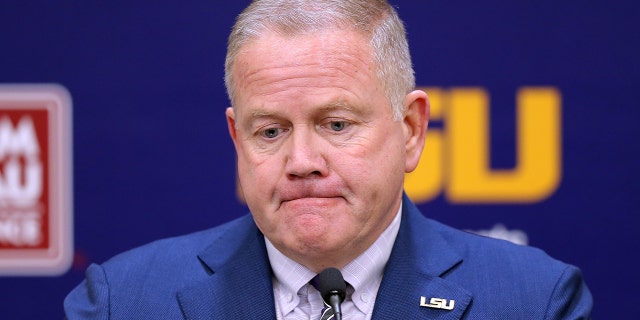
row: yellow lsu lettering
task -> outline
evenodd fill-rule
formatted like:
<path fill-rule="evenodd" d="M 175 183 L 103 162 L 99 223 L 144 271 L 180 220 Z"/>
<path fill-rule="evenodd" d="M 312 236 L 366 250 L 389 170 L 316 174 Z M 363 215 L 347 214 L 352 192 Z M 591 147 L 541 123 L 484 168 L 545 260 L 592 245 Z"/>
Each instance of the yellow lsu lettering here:
<path fill-rule="evenodd" d="M 431 120 L 443 121 L 445 129 L 428 129 L 425 148 L 419 165 L 416 170 L 406 175 L 405 189 L 410 198 L 416 202 L 427 202 L 435 197 L 444 189 L 446 198 L 453 203 L 530 203 L 544 200 L 558 188 L 561 172 L 561 95 L 554 87 L 523 87 L 517 93 L 517 130 L 516 165 L 514 169 L 491 170 L 489 163 L 489 96 L 482 88 L 457 88 L 446 91 L 438 88 L 423 88 L 429 95 L 431 103 Z"/>

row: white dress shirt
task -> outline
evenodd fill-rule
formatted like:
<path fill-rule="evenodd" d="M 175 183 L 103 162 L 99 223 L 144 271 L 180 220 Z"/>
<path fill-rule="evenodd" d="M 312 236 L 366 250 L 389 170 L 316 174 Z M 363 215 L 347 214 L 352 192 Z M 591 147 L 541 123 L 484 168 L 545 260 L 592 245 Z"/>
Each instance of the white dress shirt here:
<path fill-rule="evenodd" d="M 341 269 L 344 279 L 348 284 L 345 301 L 341 305 L 344 320 L 371 319 L 376 295 L 381 282 L 384 268 L 387 262 L 400 226 L 402 204 L 394 219 L 375 242 L 359 256 Z M 277 319 L 287 320 L 294 319 L 316 320 L 320 318 L 323 302 L 320 294 L 309 282 L 317 273 L 287 257 L 274 247 L 272 243 L 265 237 L 268 255 L 274 275 L 272 279 L 273 283 L 275 306 Z"/>

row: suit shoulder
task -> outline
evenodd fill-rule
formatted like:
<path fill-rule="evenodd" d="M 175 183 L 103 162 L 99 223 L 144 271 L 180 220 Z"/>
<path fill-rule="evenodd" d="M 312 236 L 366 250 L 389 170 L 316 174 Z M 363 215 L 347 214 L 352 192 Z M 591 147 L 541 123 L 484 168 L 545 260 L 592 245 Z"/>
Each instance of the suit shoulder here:
<path fill-rule="evenodd" d="M 505 240 L 497 239 L 455 229 L 437 222 L 431 221 L 452 248 L 458 252 L 462 258 L 462 263 L 449 275 L 454 278 L 474 279 L 481 286 L 491 283 L 512 287 L 544 289 L 544 291 L 551 292 L 562 279 L 568 277 L 581 278 L 581 273 L 578 268 L 554 258 L 541 249 L 530 246 L 515 244 Z"/>
<path fill-rule="evenodd" d="M 564 315 L 551 318 L 580 318 L 577 314 L 587 314 L 591 311 L 592 300 L 590 292 L 583 279 L 581 271 L 577 267 L 555 259 L 539 248 L 515 244 L 507 241 L 487 237 L 455 229 L 441 225 L 442 234 L 462 256 L 462 262 L 449 272 L 445 277 L 460 284 L 474 293 L 474 304 L 490 306 L 497 301 L 513 301 L 515 308 L 527 314 L 537 314 L 532 318 L 545 318 L 551 315 Z M 486 318 L 513 318 L 513 314 L 507 316 L 509 310 L 487 308 L 494 314 Z"/>
<path fill-rule="evenodd" d="M 559 272 L 568 265 L 550 256 L 544 251 L 538 248 L 526 245 L 515 244 L 509 241 L 489 237 L 473 233 L 452 228 L 434 221 L 433 223 L 438 224 L 444 237 L 454 246 L 462 250 L 467 260 L 485 260 L 492 258 L 498 263 L 524 264 L 528 268 L 539 266 L 548 271 L 553 267 Z"/>
<path fill-rule="evenodd" d="M 126 251 L 115 256 L 103 263 L 103 267 L 107 270 L 115 269 L 118 270 L 124 268 L 128 270 L 139 268 L 144 270 L 144 266 L 150 265 L 159 266 L 180 266 L 185 267 L 185 262 L 197 260 L 195 257 L 202 251 L 211 246 L 218 244 L 219 250 L 224 251 L 234 250 L 234 245 L 239 245 L 242 238 L 250 231 L 253 224 L 252 219 L 250 215 L 246 215 L 218 226 L 208 229 L 180 236 L 157 240 L 141 246 Z"/>
<path fill-rule="evenodd" d="M 78 312 L 85 313 L 92 309 L 95 314 L 107 314 L 113 318 L 140 319 L 181 318 L 180 309 L 176 295 L 184 288 L 208 278 L 210 274 L 199 257 L 203 251 L 210 251 L 217 257 L 226 257 L 239 251 L 244 239 L 256 228 L 250 215 L 238 219 L 210 229 L 189 234 L 155 241 L 119 254 L 100 265 L 93 264 L 87 269 L 85 281 L 70 293 L 65 302 L 65 309 L 70 315 Z"/>

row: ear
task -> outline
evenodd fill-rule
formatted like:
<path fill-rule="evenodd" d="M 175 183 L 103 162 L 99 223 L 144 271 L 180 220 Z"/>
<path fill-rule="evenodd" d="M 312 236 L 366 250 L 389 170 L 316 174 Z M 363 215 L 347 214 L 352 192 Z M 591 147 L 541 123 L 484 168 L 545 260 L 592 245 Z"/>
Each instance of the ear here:
<path fill-rule="evenodd" d="M 406 159 L 405 160 L 405 172 L 411 172 L 417 167 L 425 142 L 426 131 L 428 126 L 430 111 L 430 104 L 426 92 L 419 90 L 415 90 L 408 94 L 405 99 L 404 105 L 406 110 L 403 121 L 405 136 Z"/>
<path fill-rule="evenodd" d="M 237 148 L 237 131 L 235 119 L 235 112 L 233 108 L 232 107 L 228 107 L 225 113 L 228 126 L 228 130 L 231 138 L 236 146 Z"/>
<path fill-rule="evenodd" d="M 232 107 L 228 107 L 225 112 L 228 128 L 229 134 L 233 142 L 236 149 L 236 153 L 238 153 L 237 132 L 235 116 L 235 112 Z M 238 174 L 236 170 L 236 187 L 237 185 L 236 193 L 240 201 L 245 202 L 245 198 L 243 190 L 240 182 Z M 237 162 L 237 157 L 236 160 Z M 237 168 L 237 163 L 236 166 Z"/>

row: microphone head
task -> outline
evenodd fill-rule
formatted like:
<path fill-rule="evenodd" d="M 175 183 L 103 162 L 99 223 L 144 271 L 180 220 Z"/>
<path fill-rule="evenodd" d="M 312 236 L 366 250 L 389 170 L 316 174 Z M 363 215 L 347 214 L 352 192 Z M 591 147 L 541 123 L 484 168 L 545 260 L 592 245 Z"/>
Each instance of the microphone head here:
<path fill-rule="evenodd" d="M 323 270 L 318 276 L 318 288 L 325 302 L 329 304 L 329 300 L 330 296 L 334 295 L 338 295 L 340 299 L 340 302 L 344 301 L 346 294 L 346 283 L 340 271 L 335 268 L 331 267 Z"/>

